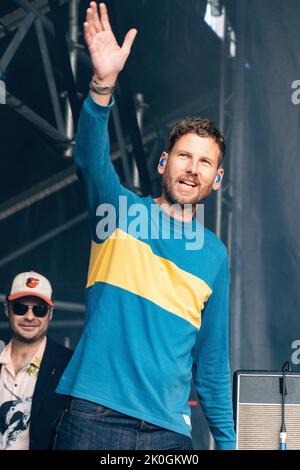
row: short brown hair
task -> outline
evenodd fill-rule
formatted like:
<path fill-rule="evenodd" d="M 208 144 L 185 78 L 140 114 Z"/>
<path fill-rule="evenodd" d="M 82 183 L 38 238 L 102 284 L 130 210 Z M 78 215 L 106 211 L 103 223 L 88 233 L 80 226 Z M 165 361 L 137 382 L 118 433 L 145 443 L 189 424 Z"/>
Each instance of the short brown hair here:
<path fill-rule="evenodd" d="M 207 119 L 193 118 L 186 118 L 176 123 L 170 133 L 167 146 L 167 152 L 170 153 L 178 139 L 184 135 L 190 133 L 194 133 L 201 137 L 209 137 L 213 138 L 218 145 L 220 150 L 219 162 L 218 167 L 222 164 L 225 154 L 226 147 L 225 143 L 225 139 L 223 133 L 217 128 L 213 122 Z"/>

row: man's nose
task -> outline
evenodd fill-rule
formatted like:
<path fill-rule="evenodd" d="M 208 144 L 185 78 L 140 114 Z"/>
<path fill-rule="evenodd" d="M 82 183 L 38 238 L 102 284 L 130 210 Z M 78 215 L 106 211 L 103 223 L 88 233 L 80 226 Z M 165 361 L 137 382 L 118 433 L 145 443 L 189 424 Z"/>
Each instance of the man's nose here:
<path fill-rule="evenodd" d="M 28 309 L 24 317 L 25 319 L 29 321 L 33 321 L 35 318 L 35 316 L 32 310 L 32 307 L 30 306 L 28 306 Z"/>
<path fill-rule="evenodd" d="M 199 173 L 199 167 L 198 162 L 194 161 L 189 161 L 187 166 L 186 169 L 187 173 L 190 173 L 196 175 Z"/>

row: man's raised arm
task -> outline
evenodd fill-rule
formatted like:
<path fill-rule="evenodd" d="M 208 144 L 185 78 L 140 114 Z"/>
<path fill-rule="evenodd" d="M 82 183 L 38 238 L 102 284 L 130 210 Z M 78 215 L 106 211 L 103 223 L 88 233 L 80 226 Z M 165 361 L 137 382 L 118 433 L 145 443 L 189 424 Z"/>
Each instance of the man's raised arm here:
<path fill-rule="evenodd" d="M 131 47 L 137 33 L 136 29 L 129 30 L 124 40 L 122 47 L 119 46 L 113 33 L 110 24 L 106 6 L 103 2 L 99 6 L 99 12 L 96 2 L 91 2 L 86 15 L 86 20 L 84 24 L 84 34 L 90 55 L 94 72 L 93 79 L 101 93 L 101 88 L 112 87 L 115 85 L 118 75 L 121 72 L 130 53 Z M 105 106 L 109 104 L 111 93 L 107 90 L 108 94 L 102 95 L 92 91 L 92 97 L 100 105 Z"/>
<path fill-rule="evenodd" d="M 93 230 L 96 224 L 96 210 L 99 205 L 105 203 L 111 204 L 118 208 L 119 196 L 127 192 L 122 186 L 111 161 L 108 131 L 108 121 L 111 107 L 113 103 L 112 94 L 118 75 L 123 68 L 132 46 L 137 31 L 132 29 L 127 33 L 122 48 L 118 45 L 110 25 L 107 10 L 105 4 L 101 3 L 98 10 L 97 2 L 91 2 L 87 12 L 84 27 L 85 38 L 93 66 L 93 75 L 91 83 L 92 90 L 83 105 L 78 125 L 74 159 L 78 175 L 84 186 Z"/>

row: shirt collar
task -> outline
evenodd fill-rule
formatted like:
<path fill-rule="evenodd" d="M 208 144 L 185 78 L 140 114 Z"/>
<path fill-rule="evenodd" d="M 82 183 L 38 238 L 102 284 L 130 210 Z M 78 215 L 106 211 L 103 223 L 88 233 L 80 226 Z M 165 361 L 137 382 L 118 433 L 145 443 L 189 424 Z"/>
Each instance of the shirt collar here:
<path fill-rule="evenodd" d="M 0 364 L 5 365 L 10 361 L 11 357 L 11 351 L 12 341 L 10 341 L 5 347 L 1 353 L 0 356 Z"/>
<path fill-rule="evenodd" d="M 27 368 L 29 366 L 33 366 L 34 368 L 39 369 L 40 367 L 41 362 L 46 346 L 47 338 L 45 337 L 40 345 L 38 349 L 27 364 Z M 10 342 L 6 345 L 4 349 L 0 355 L 0 364 L 5 365 L 12 361 L 11 360 L 12 340 L 10 340 Z"/>

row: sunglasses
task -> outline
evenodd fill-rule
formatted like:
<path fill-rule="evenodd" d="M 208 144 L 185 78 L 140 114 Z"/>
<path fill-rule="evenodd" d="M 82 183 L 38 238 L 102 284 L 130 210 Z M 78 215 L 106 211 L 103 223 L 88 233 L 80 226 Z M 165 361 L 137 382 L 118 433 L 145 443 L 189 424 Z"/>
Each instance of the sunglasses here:
<path fill-rule="evenodd" d="M 41 318 L 46 316 L 49 310 L 49 306 L 47 305 L 39 305 L 29 306 L 25 304 L 18 302 L 14 302 L 10 304 L 10 306 L 12 313 L 18 316 L 22 316 L 26 314 L 27 313 L 29 308 L 31 308 L 35 316 Z"/>

